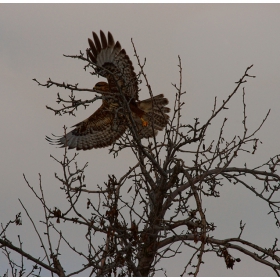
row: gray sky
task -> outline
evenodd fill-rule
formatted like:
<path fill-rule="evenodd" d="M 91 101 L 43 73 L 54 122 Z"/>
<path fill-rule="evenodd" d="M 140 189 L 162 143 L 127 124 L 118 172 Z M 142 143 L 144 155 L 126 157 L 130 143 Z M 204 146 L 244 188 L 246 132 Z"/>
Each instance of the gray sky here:
<path fill-rule="evenodd" d="M 42 182 L 49 205 L 58 206 L 64 198 L 53 176 L 54 172 L 61 172 L 59 166 L 50 158 L 50 154 L 62 159 L 63 150 L 54 148 L 45 141 L 44 137 L 52 133 L 59 135 L 63 133 L 63 124 L 69 127 L 88 117 L 101 103 L 96 103 L 86 110 L 80 109 L 76 114 L 76 118 L 69 116 L 58 117 L 44 107 L 47 105 L 55 106 L 57 91 L 67 97 L 68 93 L 53 87 L 49 89 L 39 87 L 32 81 L 33 77 L 44 83 L 50 76 L 55 81 L 77 83 L 86 87 L 91 87 L 98 81 L 82 69 L 84 64 L 80 61 L 63 57 L 62 54 L 77 54 L 87 48 L 87 38 L 91 36 L 91 32 L 110 31 L 125 49 L 137 68 L 130 40 L 132 37 L 142 60 L 147 57 L 146 70 L 154 94 L 164 93 L 173 104 L 175 91 L 170 83 L 178 83 L 178 55 L 181 56 L 183 68 L 183 87 L 188 93 L 184 96 L 186 104 L 183 116 L 186 123 L 192 123 L 194 118 L 198 117 L 203 121 L 210 115 L 215 95 L 221 103 L 234 89 L 236 81 L 241 77 L 248 66 L 255 64 L 250 72 L 257 79 L 250 79 L 246 86 L 247 111 L 249 128 L 256 129 L 270 107 L 272 111 L 267 122 L 258 134 L 263 143 L 259 148 L 255 157 L 245 154 L 235 161 L 242 166 L 246 160 L 250 168 L 264 162 L 279 152 L 279 133 L 280 45 L 279 29 L 280 25 L 280 4 L 137 4 L 92 4 L 78 5 L 0 4 L 0 88 L 1 100 L 0 104 L 2 144 L 0 148 L 1 160 L 0 164 L 1 172 L 0 221 L 5 223 L 19 211 L 23 211 L 17 199 L 21 199 L 29 209 L 35 221 L 43 219 L 43 213 L 24 181 L 22 174 L 25 173 L 34 188 L 38 188 L 38 173 L 42 174 Z M 243 238 L 266 247 L 271 246 L 279 233 L 266 205 L 240 186 L 225 186 L 221 193 L 221 198 L 206 202 L 208 214 L 218 227 L 215 233 L 218 238 L 234 237 L 238 235 L 239 222 L 241 218 L 247 224 Z M 80 152 L 78 160 L 80 164 L 90 162 L 86 173 L 88 186 L 94 188 L 107 180 L 107 174 L 123 175 L 127 167 L 136 164 L 133 156 L 127 152 L 114 159 L 112 155 L 108 155 L 109 148 Z M 241 263 L 236 264 L 233 271 L 226 269 L 223 259 L 209 255 L 206 259 L 207 263 L 202 266 L 200 276 L 275 276 L 272 271 L 235 252 L 234 257 L 241 256 Z M 234 97 L 230 110 L 222 115 L 229 117 L 227 132 L 229 136 L 242 132 L 241 116 L 242 112 L 242 91 Z M 188 259 L 183 254 L 175 260 L 170 260 L 162 265 L 169 271 L 168 276 L 175 276 L 182 272 L 184 263 Z M 28 252 L 36 252 L 36 248 L 28 248 L 33 231 L 27 218 L 24 217 L 24 226 L 20 229 Z M 142 85 L 141 100 L 149 96 L 146 88 Z M 94 97 L 89 93 L 80 93 L 81 98 L 88 99 Z M 211 137 L 217 134 L 214 123 Z M 0 266 L 0 274 L 4 273 L 4 267 Z M 0 263 L 5 259 L 0 254 Z"/>

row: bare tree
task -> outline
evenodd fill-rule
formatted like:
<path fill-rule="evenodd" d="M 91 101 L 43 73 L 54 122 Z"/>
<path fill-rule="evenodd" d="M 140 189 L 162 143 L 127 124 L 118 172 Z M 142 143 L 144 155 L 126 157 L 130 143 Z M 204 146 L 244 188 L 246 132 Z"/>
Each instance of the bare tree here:
<path fill-rule="evenodd" d="M 177 276 L 190 275 L 197 276 L 204 261 L 204 255 L 210 253 L 224 259 L 226 267 L 233 269 L 235 264 L 242 260 L 234 257 L 236 251 L 248 256 L 257 262 L 270 267 L 279 277 L 280 261 L 277 238 L 270 248 L 264 248 L 241 237 L 246 224 L 240 223 L 240 233 L 236 236 L 226 236 L 222 239 L 215 238 L 215 222 L 208 219 L 204 202 L 207 197 L 219 198 L 219 188 L 225 184 L 237 184 L 251 191 L 253 196 L 267 205 L 276 222 L 276 227 L 280 226 L 278 215 L 280 204 L 275 198 L 279 188 L 280 177 L 277 173 L 280 160 L 280 155 L 276 155 L 259 166 L 252 168 L 235 166 L 232 161 L 242 153 L 255 154 L 260 141 L 256 136 L 270 113 L 268 112 L 256 130 L 250 131 L 247 125 L 247 119 L 244 82 L 255 77 L 249 74 L 253 65 L 248 67 L 232 92 L 221 104 L 215 98 L 212 112 L 202 125 L 197 117 L 192 124 L 185 124 L 181 117 L 184 95 L 182 84 L 183 77 L 180 56 L 179 59 L 179 84 L 174 84 L 175 98 L 173 113 L 160 141 L 155 137 L 148 140 L 141 140 L 132 122 L 126 133 L 109 149 L 112 156 L 117 157 L 119 153 L 126 151 L 135 154 L 135 165 L 124 171 L 120 178 L 110 174 L 104 186 L 92 190 L 87 187 L 84 173 L 89 164 L 79 167 L 77 160 L 77 153 L 70 157 L 66 148 L 62 160 L 54 158 L 61 168 L 63 175 L 54 174 L 60 185 L 60 190 L 64 192 L 68 208 L 50 207 L 46 202 L 40 175 L 39 190 L 35 190 L 24 176 L 27 185 L 41 204 L 45 214 L 43 223 L 45 227 L 44 234 L 38 230 L 38 226 L 29 213 L 27 208 L 22 204 L 25 213 L 31 221 L 40 241 L 42 251 L 40 256 L 33 256 L 23 249 L 20 237 L 17 246 L 9 239 L 9 230 L 14 230 L 13 225 L 21 225 L 21 213 L 17 214 L 15 219 L 2 226 L 0 237 L 0 247 L 7 258 L 8 267 L 4 275 L 16 276 L 41 275 L 43 271 L 49 271 L 52 276 L 70 276 L 85 273 L 90 276 L 154 276 L 161 267 L 161 260 L 175 257 L 182 250 L 187 251 L 191 256 Z M 232 98 L 240 90 L 243 94 L 243 131 L 229 140 L 224 134 L 227 118 L 223 121 L 216 139 L 209 139 L 208 134 L 210 124 L 218 120 L 221 112 L 227 109 Z M 40 85 L 48 88 L 55 86 L 70 90 L 69 100 L 58 94 L 57 103 L 63 106 L 58 109 L 48 108 L 56 114 L 73 114 L 81 106 L 87 107 L 101 97 L 97 95 L 91 100 L 76 99 L 75 92 L 80 91 L 95 91 L 75 85 L 55 82 L 49 79 L 45 85 L 34 79 Z M 62 229 L 66 224 L 83 232 L 75 245 L 67 239 L 67 231 Z M 81 264 L 79 269 L 66 271 L 61 261 L 70 254 Z M 152 90 L 144 71 L 145 62 L 142 64 L 133 44 L 139 68 L 139 80 L 143 79 L 152 97 Z M 68 57 L 80 59 L 86 62 L 85 70 L 96 68 L 84 53 Z M 131 113 L 127 102 L 124 98 L 123 105 L 130 119 Z M 34 263 L 28 272 L 25 264 L 25 258 Z M 12 254 L 17 254 L 22 257 L 18 263 L 12 258 Z M 83 239 L 87 244 L 87 252 L 79 245 Z M 86 197 L 86 211 L 82 211 L 80 206 L 84 203 Z M 133 200 L 128 201 L 124 198 L 127 192 Z M 251 184 L 252 180 L 260 183 L 257 188 Z M 63 252 L 61 243 L 67 246 Z M 54 236 L 59 240 L 55 241 Z"/>

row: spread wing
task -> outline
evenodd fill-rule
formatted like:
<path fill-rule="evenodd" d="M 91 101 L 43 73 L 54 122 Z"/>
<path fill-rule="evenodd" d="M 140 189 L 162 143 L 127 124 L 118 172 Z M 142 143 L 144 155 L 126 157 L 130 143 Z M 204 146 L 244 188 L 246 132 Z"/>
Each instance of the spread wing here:
<path fill-rule="evenodd" d="M 111 92 L 122 92 L 125 96 L 135 98 L 133 99 L 138 100 L 138 84 L 137 77 L 134 71 L 134 68 L 130 59 L 118 41 L 115 44 L 112 34 L 108 31 L 108 40 L 102 30 L 100 34 L 101 41 L 95 32 L 92 33 L 94 41 L 88 39 L 90 47 L 88 54 L 91 60 L 96 66 L 96 72 L 103 77 L 107 78 L 109 86 Z"/>
<path fill-rule="evenodd" d="M 115 113 L 111 109 L 111 108 L 103 104 L 94 114 L 85 120 L 75 125 L 76 128 L 64 136 L 53 139 L 47 136 L 46 138 L 51 144 L 58 145 L 62 147 L 68 146 L 69 149 L 86 150 L 94 148 L 102 148 L 110 145 L 120 138 L 125 131 L 127 127 L 124 122 L 120 117 L 116 117 Z"/>

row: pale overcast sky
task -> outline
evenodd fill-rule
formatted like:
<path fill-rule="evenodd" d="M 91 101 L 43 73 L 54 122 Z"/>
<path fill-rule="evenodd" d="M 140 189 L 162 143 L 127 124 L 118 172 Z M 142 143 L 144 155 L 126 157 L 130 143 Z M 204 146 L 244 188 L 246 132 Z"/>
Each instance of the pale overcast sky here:
<path fill-rule="evenodd" d="M 243 166 L 245 160 L 251 168 L 263 162 L 279 152 L 280 52 L 280 4 L 78 4 L 0 4 L 0 84 L 1 144 L 0 148 L 1 164 L 0 222 L 5 223 L 21 210 L 18 198 L 27 206 L 35 221 L 43 220 L 43 213 L 37 201 L 25 184 L 22 174 L 26 175 L 33 187 L 38 189 L 38 173 L 42 174 L 42 182 L 47 200 L 51 206 L 58 206 L 64 198 L 54 177 L 54 172 L 61 172 L 59 166 L 50 158 L 50 154 L 62 159 L 63 150 L 50 145 L 45 141 L 45 135 L 63 134 L 63 124 L 69 127 L 88 117 L 101 103 L 96 103 L 86 110 L 80 109 L 75 117 L 69 116 L 57 117 L 44 105 L 56 106 L 57 91 L 66 97 L 69 93 L 54 87 L 50 89 L 38 87 L 33 78 L 45 83 L 50 76 L 55 81 L 76 83 L 90 88 L 99 80 L 83 70 L 84 65 L 81 61 L 65 58 L 62 54 L 77 54 L 88 47 L 87 40 L 92 31 L 110 31 L 126 50 L 138 71 L 131 43 L 132 37 L 142 60 L 147 57 L 146 70 L 154 94 L 164 93 L 173 102 L 175 93 L 171 83 L 178 83 L 178 55 L 181 56 L 183 68 L 183 87 L 187 94 L 183 96 L 186 104 L 183 116 L 187 125 L 197 117 L 204 121 L 210 115 L 215 95 L 220 102 L 230 94 L 247 67 L 254 63 L 250 73 L 257 76 L 245 84 L 249 127 L 255 130 L 269 109 L 273 109 L 267 122 L 258 135 L 262 141 L 255 157 L 248 155 L 239 158 L 235 163 Z M 241 219 L 247 224 L 243 237 L 267 248 L 272 245 L 279 232 L 272 217 L 267 215 L 269 207 L 240 186 L 226 186 L 221 192 L 221 198 L 209 203 L 207 212 L 218 227 L 214 234 L 218 238 L 236 237 L 239 232 L 239 223 Z M 107 174 L 123 175 L 127 167 L 135 164 L 134 156 L 126 152 L 115 159 L 108 154 L 109 148 L 80 152 L 78 163 L 90 162 L 86 174 L 88 185 L 93 188 L 107 180 Z M 234 257 L 239 257 L 243 260 L 234 266 L 234 270 L 226 270 L 223 259 L 212 255 L 206 256 L 200 276 L 276 276 L 271 270 L 234 251 Z M 241 132 L 242 96 L 241 90 L 234 98 L 230 110 L 222 115 L 230 118 L 227 130 L 230 135 Z M 36 238 L 25 215 L 22 227 L 15 228 L 22 234 L 26 252 L 36 252 L 36 247 L 31 245 Z M 161 265 L 167 269 L 169 276 L 179 276 L 189 256 L 187 252 Z M 0 254 L 0 276 L 5 272 L 4 257 Z M 142 85 L 141 99 L 149 97 L 146 88 Z M 81 99 L 88 99 L 94 96 L 90 93 L 80 93 Z M 71 268 L 73 260 L 65 263 L 65 267 Z M 212 131 L 214 138 L 217 131 Z M 71 232 L 76 239 L 75 232 Z"/>

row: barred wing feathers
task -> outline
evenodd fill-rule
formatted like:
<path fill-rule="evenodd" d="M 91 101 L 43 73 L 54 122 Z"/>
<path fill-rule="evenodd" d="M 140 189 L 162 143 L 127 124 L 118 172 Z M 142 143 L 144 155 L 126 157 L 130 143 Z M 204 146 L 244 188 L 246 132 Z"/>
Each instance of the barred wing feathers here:
<path fill-rule="evenodd" d="M 127 127 L 124 122 L 119 119 L 117 124 L 115 120 L 116 120 L 114 112 L 102 105 L 98 110 L 85 120 L 75 125 L 75 129 L 63 136 L 55 140 L 48 137 L 45 138 L 52 144 L 59 145 L 62 147 L 68 146 L 69 149 L 86 150 L 94 148 L 101 148 L 106 147 L 112 144 L 122 136 L 125 131 Z"/>
<path fill-rule="evenodd" d="M 91 60 L 96 66 L 96 72 L 103 77 L 107 78 L 109 86 L 111 92 L 119 92 L 121 91 L 125 96 L 135 98 L 133 99 L 138 100 L 138 84 L 137 77 L 134 71 L 134 68 L 130 59 L 125 50 L 121 48 L 121 44 L 117 41 L 115 44 L 112 34 L 108 31 L 108 40 L 102 30 L 100 34 L 101 41 L 95 32 L 93 32 L 93 41 L 89 38 L 88 40 L 90 47 L 88 54 Z"/>

